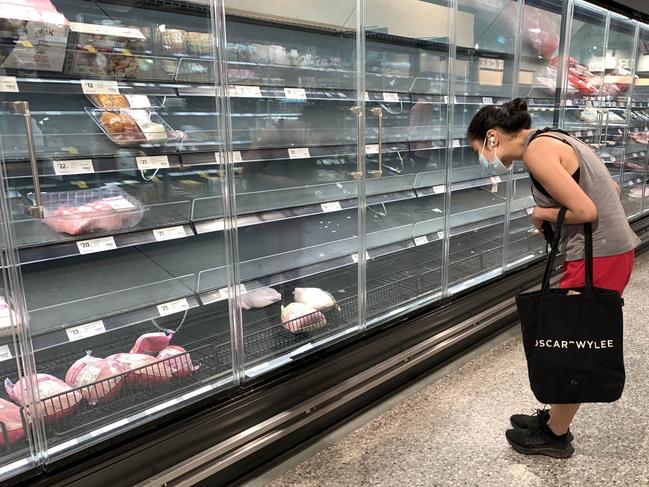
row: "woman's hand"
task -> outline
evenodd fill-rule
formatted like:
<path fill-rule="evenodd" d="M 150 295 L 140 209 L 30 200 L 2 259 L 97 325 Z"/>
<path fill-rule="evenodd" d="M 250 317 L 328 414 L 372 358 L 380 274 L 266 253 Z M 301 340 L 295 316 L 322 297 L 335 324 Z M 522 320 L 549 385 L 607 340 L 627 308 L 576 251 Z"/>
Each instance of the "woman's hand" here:
<path fill-rule="evenodd" d="M 538 206 L 533 208 L 533 210 L 530 216 L 531 221 L 534 226 L 538 231 L 539 233 L 543 234 L 543 231 L 542 226 L 544 221 L 543 219 L 539 217 L 539 208 Z"/>

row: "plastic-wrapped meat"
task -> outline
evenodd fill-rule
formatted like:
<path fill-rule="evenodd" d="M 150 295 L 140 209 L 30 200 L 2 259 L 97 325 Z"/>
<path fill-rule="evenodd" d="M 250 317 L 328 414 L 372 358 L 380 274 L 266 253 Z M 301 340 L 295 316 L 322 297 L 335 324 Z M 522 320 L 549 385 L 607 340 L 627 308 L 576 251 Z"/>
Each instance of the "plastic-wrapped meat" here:
<path fill-rule="evenodd" d="M 38 395 L 41 400 L 37 406 L 37 410 L 42 416 L 47 423 L 63 417 L 67 415 L 75 409 L 82 400 L 82 395 L 77 391 L 72 391 L 71 387 L 63 381 L 49 374 L 36 374 L 35 378 L 37 382 Z M 5 390 L 12 401 L 21 406 L 28 406 L 30 396 L 29 389 L 30 385 L 26 378 L 21 379 L 14 384 L 7 378 L 5 381 Z"/>
<path fill-rule="evenodd" d="M 263 308 L 281 300 L 281 294 L 272 288 L 265 287 L 248 292 L 241 297 L 241 307 L 246 310 L 258 308 Z"/>
<path fill-rule="evenodd" d="M 548 59 L 556 52 L 559 46 L 560 38 L 560 31 L 561 19 L 559 15 L 551 14 L 541 9 L 526 5 L 523 12 L 521 31 L 524 41 L 534 53 Z M 503 18 L 507 20 L 515 30 L 516 27 L 516 14 L 512 12 L 513 15 L 505 15 Z"/>
<path fill-rule="evenodd" d="M 296 302 L 307 305 L 316 310 L 321 311 L 335 306 L 336 302 L 331 294 L 319 288 L 298 288 L 293 291 L 294 298 Z"/>
<path fill-rule="evenodd" d="M 282 308 L 281 316 L 282 322 L 285 329 L 293 333 L 316 330 L 327 325 L 326 317 L 319 311 L 305 304 L 294 302 Z"/>
<path fill-rule="evenodd" d="M 171 371 L 174 377 L 185 377 L 198 370 L 198 366 L 194 367 L 190 356 L 183 347 L 175 345 L 169 345 L 159 352 L 157 356 L 157 360 L 166 360 L 165 365 L 172 370 Z"/>
<path fill-rule="evenodd" d="M 6 431 L 8 443 L 11 444 L 15 443 L 23 438 L 25 434 L 24 428 L 20 413 L 20 408 L 15 404 L 0 398 L 0 422 L 3 424 Z M 2 428 L 0 424 L 0 446 L 5 446 L 5 440 Z"/>
<path fill-rule="evenodd" d="M 68 384 L 76 388 L 83 387 L 81 390 L 83 397 L 89 404 L 95 405 L 101 402 L 107 402 L 114 398 L 123 386 L 125 377 L 121 374 L 126 370 L 116 362 L 94 357 L 87 351 L 87 355 L 79 359 L 71 366 L 66 375 L 65 380 Z"/>
<path fill-rule="evenodd" d="M 149 355 L 144 354 L 124 353 L 119 353 L 106 357 L 106 361 L 114 361 L 126 370 L 131 372 L 127 375 L 126 382 L 128 383 L 146 385 L 163 383 L 169 381 L 172 377 L 172 370 L 163 362 L 158 364 L 158 359 Z"/>
<path fill-rule="evenodd" d="M 157 332 L 143 334 L 137 339 L 129 353 L 134 354 L 144 354 L 155 355 L 168 346 L 173 336 L 173 333 Z"/>

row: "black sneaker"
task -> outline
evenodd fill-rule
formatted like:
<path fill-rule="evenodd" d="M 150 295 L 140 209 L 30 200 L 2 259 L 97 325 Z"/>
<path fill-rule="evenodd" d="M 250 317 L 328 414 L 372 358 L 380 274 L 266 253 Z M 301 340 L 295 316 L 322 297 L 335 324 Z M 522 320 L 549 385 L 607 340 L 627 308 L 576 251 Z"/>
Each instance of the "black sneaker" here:
<path fill-rule="evenodd" d="M 506 431 L 506 438 L 510 445 L 519 453 L 530 455 L 545 455 L 550 457 L 563 459 L 568 458 L 574 453 L 574 449 L 566 434 L 559 437 L 552 432 L 545 423 L 539 427 L 526 429 L 511 429 Z"/>
<path fill-rule="evenodd" d="M 537 409 L 536 412 L 532 415 L 517 414 L 510 417 L 510 422 L 514 428 L 523 429 L 527 429 L 539 427 L 542 424 L 547 424 L 550 417 L 549 411 L 545 409 Z M 569 429 L 567 435 L 568 440 L 573 442 L 574 438 Z"/>

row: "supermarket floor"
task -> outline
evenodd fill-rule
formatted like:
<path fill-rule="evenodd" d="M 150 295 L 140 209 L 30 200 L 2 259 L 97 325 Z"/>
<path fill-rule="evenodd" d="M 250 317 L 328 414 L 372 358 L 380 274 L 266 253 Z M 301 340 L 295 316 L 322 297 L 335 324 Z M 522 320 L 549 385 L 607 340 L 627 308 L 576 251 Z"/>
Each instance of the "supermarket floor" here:
<path fill-rule="evenodd" d="M 625 295 L 625 352 L 627 367 L 627 385 L 622 399 L 615 404 L 583 405 L 573 424 L 575 455 L 567 460 L 523 456 L 513 451 L 503 437 L 511 413 L 532 411 L 538 406 L 529 390 L 523 351 L 518 328 L 479 349 L 460 367 L 455 366 L 439 372 L 337 431 L 260 478 L 250 482 L 249 486 L 478 486 L 634 486 L 649 485 L 649 423 L 647 397 L 649 383 L 649 254 L 639 258 L 632 282 Z"/>

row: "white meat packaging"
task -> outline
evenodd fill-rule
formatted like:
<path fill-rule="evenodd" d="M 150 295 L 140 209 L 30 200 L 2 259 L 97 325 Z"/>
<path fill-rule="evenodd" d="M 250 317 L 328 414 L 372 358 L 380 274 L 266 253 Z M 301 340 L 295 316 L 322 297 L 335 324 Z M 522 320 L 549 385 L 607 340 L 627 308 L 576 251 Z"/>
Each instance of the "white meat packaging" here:
<path fill-rule="evenodd" d="M 173 376 L 176 377 L 186 377 L 199 368 L 193 365 L 193 364 L 190 356 L 183 347 L 175 345 L 169 345 L 160 351 L 157 356 L 157 360 L 165 360 L 164 365 L 170 369 Z"/>
<path fill-rule="evenodd" d="M 266 287 L 254 290 L 253 290 L 242 295 L 241 300 L 241 305 L 243 309 L 248 310 L 256 308 L 263 308 L 281 300 L 281 294 L 272 288 Z"/>
<path fill-rule="evenodd" d="M 145 385 L 159 384 L 169 381 L 172 377 L 172 371 L 165 362 L 159 362 L 159 359 L 150 355 L 135 353 L 118 353 L 106 357 L 106 361 L 112 361 L 116 362 L 126 370 L 131 371 L 126 378 L 126 383 Z"/>
<path fill-rule="evenodd" d="M 332 295 L 322 289 L 316 288 L 298 288 L 293 291 L 295 301 L 306 305 L 316 310 L 321 311 L 335 306 L 336 302 Z"/>
<path fill-rule="evenodd" d="M 143 334 L 139 337 L 134 344 L 129 353 L 134 354 L 144 354 L 155 355 L 168 346 L 173 336 L 173 333 L 157 332 Z"/>
<path fill-rule="evenodd" d="M 72 391 L 72 387 L 61 380 L 49 374 L 36 374 L 35 378 L 37 382 L 37 394 L 41 400 L 37 405 L 37 412 L 43 416 L 45 422 L 50 422 L 62 418 L 74 410 L 82 400 L 82 394 L 77 391 Z M 19 380 L 14 384 L 7 378 L 5 381 L 5 389 L 11 400 L 20 406 L 27 406 L 30 400 L 29 382 L 27 378 L 23 378 Z M 55 395 L 55 399 L 48 399 Z"/>
<path fill-rule="evenodd" d="M 294 302 L 282 308 L 281 316 L 282 322 L 285 329 L 292 333 L 296 333 L 304 331 L 309 331 L 325 327 L 327 322 L 325 316 L 319 311 L 308 305 L 301 303 Z"/>
<path fill-rule="evenodd" d="M 82 387 L 81 392 L 85 401 L 92 405 L 95 405 L 101 402 L 107 402 L 114 398 L 121 389 L 124 383 L 124 376 L 122 375 L 125 371 L 123 367 L 116 362 L 92 356 L 88 351 L 87 355 L 79 359 L 71 366 L 66 375 L 65 380 L 68 384 L 76 388 Z"/>
<path fill-rule="evenodd" d="M 20 408 L 15 404 L 0 398 L 0 422 L 3 423 L 6 430 L 8 442 L 11 444 L 15 443 L 24 437 L 25 433 L 20 413 Z M 4 437 L 0 427 L 0 446 L 6 446 L 4 443 Z"/>

